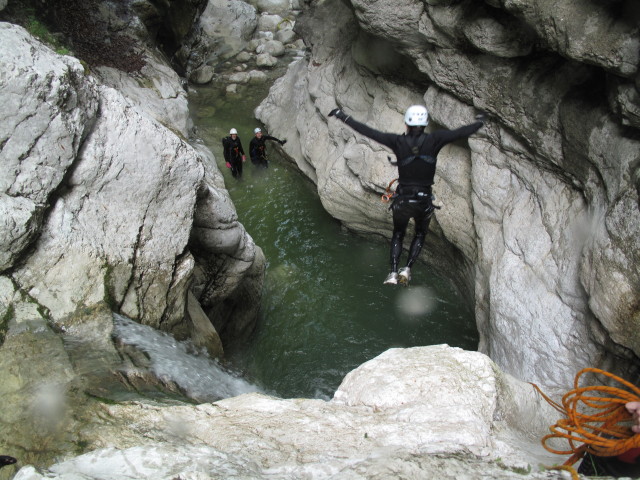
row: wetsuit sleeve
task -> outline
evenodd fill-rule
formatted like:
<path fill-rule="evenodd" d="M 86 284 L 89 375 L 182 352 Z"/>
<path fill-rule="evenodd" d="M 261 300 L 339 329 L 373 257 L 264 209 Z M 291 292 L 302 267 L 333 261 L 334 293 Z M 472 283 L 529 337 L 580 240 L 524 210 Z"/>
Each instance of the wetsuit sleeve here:
<path fill-rule="evenodd" d="M 226 161 L 229 161 L 229 143 L 226 138 L 224 138 L 222 139 L 223 149 L 223 155 Z"/>
<path fill-rule="evenodd" d="M 465 138 L 471 135 L 480 129 L 485 123 L 480 121 L 452 130 L 440 130 L 432 134 L 437 136 L 439 147 L 462 138 Z"/>
<path fill-rule="evenodd" d="M 245 153 L 243 149 L 242 144 L 239 137 L 238 138 L 238 151 L 242 154 L 240 155 L 245 155 Z"/>
<path fill-rule="evenodd" d="M 393 149 L 398 136 L 397 134 L 381 132 L 355 120 L 348 116 L 344 123 L 359 133 L 375 141 L 388 147 L 388 148 Z"/>
<path fill-rule="evenodd" d="M 281 140 L 275 137 L 267 135 L 263 135 L 263 139 L 266 140 L 270 140 L 278 142 L 282 141 Z"/>

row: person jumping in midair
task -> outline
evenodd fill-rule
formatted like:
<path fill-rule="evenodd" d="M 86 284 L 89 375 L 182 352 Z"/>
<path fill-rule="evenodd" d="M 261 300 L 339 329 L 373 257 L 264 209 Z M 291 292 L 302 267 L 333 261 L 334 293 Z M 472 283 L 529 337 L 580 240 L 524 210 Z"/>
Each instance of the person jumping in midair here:
<path fill-rule="evenodd" d="M 468 137 L 483 126 L 486 117 L 483 113 L 475 117 L 478 121 L 454 130 L 438 130 L 426 134 L 424 130 L 428 123 L 428 111 L 423 105 L 413 105 L 408 108 L 405 114 L 406 133 L 401 135 L 381 132 L 355 120 L 338 108 L 332 110 L 328 115 L 335 117 L 361 134 L 391 149 L 396 156 L 399 178 L 391 209 L 393 217 L 393 230 L 390 255 L 391 271 L 383 283 L 408 285 L 411 278 L 411 269 L 421 252 L 434 210 L 432 193 L 438 153 L 447 144 L 459 139 Z M 398 271 L 400 257 L 402 252 L 404 238 L 408 224 L 412 217 L 415 221 L 415 235 L 410 247 L 407 265 Z"/>

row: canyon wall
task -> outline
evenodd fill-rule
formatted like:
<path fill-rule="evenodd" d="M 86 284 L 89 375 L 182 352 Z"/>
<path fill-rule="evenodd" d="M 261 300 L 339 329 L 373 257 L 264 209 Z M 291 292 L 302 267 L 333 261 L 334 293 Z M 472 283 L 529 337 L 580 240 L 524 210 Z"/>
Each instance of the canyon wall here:
<path fill-rule="evenodd" d="M 481 339 L 479 349 L 520 379 L 558 387 L 569 385 L 577 370 L 589 366 L 606 368 L 635 381 L 640 351 L 640 274 L 637 268 L 640 249 L 640 164 L 638 71 L 640 39 L 637 7 L 634 2 L 462 1 L 327 0 L 317 3 L 297 22 L 296 29 L 310 47 L 309 57 L 293 64 L 255 113 L 276 134 L 291 139 L 285 148 L 301 169 L 315 182 L 325 208 L 352 230 L 390 238 L 392 219 L 378 199 L 397 172 L 387 161 L 388 151 L 326 115 L 335 106 L 377 130 L 404 133 L 403 112 L 410 104 L 423 103 L 429 110 L 432 128 L 455 128 L 472 122 L 479 110 L 489 113 L 487 125 L 467 141 L 448 146 L 440 154 L 434 191 L 445 207 L 437 212 L 422 256 L 429 266 L 414 269 L 414 282 L 425 282 L 431 268 L 452 274 L 474 306 Z"/>

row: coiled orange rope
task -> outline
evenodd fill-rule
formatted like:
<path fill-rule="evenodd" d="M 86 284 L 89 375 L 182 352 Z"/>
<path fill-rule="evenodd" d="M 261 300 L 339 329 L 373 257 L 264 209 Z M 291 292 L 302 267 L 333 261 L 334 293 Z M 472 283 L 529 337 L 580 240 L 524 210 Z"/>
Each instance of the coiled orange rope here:
<path fill-rule="evenodd" d="M 548 403 L 566 417 L 550 427 L 552 433 L 542 438 L 542 445 L 550 452 L 561 455 L 573 454 L 563 465 L 573 465 L 587 452 L 599 456 L 617 456 L 631 449 L 640 447 L 640 434 L 636 434 L 623 422 L 628 422 L 632 417 L 625 407 L 626 402 L 640 401 L 640 388 L 606 371 L 594 368 L 585 368 L 576 375 L 573 389 L 563 396 L 561 405 L 555 402 L 543 393 L 537 385 L 532 384 Z M 595 386 L 579 387 L 580 376 L 591 373 L 603 375 L 626 387 L 626 389 L 601 385 Z M 557 450 L 547 445 L 548 440 L 562 437 L 569 441 L 570 450 Z M 575 445 L 578 441 L 582 445 Z"/>

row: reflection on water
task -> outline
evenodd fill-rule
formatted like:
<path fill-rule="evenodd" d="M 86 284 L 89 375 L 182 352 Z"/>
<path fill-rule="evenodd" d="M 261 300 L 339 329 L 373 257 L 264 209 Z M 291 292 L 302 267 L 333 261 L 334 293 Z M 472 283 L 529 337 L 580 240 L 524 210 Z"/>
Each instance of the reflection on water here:
<path fill-rule="evenodd" d="M 415 265 L 413 285 L 408 288 L 383 286 L 382 282 L 388 271 L 388 244 L 346 232 L 323 210 L 314 185 L 276 154 L 273 144 L 269 142 L 270 168 L 260 171 L 247 161 L 243 180 L 233 179 L 224 165 L 220 142 L 231 127 L 238 128 L 246 152 L 255 125 L 253 110 L 267 91 L 230 100 L 219 101 L 220 90 L 215 87 L 201 87 L 190 95 L 192 114 L 200 135 L 215 154 L 241 222 L 264 252 L 268 262 L 261 313 L 256 332 L 246 344 L 227 346 L 227 357 L 233 365 L 270 393 L 285 397 L 331 398 L 346 373 L 389 348 L 445 343 L 471 350 L 476 350 L 478 338 L 472 313 L 447 281 L 423 264 Z"/>

